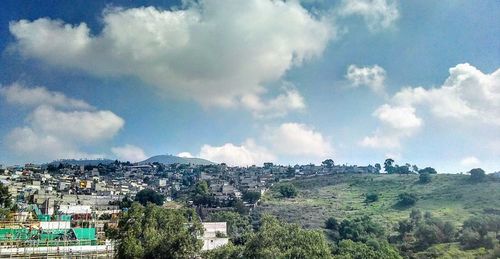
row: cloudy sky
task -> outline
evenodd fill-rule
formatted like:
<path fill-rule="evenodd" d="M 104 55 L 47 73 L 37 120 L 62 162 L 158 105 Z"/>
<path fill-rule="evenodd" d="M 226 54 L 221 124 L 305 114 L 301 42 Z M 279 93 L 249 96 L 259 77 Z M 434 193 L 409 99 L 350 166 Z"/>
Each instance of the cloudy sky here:
<path fill-rule="evenodd" d="M 441 172 L 458 173 L 480 166 L 490 172 L 500 170 L 500 22 L 500 2 L 495 0 L 473 1 L 448 0 L 438 1 L 358 0 L 320 1 L 243 0 L 127 1 L 23 1 L 13 0 L 0 3 L 0 164 L 44 162 L 62 158 L 108 158 L 138 161 L 155 154 L 169 154 L 200 157 L 234 165 L 250 165 L 270 161 L 283 164 L 316 163 L 331 157 L 338 163 L 365 165 L 383 161 L 388 156 L 397 162 L 436 167 Z"/>

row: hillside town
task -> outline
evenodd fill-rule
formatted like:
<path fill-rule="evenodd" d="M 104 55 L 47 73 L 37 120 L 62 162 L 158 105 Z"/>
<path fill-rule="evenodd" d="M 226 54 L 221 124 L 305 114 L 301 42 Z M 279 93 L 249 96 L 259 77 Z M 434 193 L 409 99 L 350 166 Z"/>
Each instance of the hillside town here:
<path fill-rule="evenodd" d="M 335 165 L 332 159 L 327 159 L 320 165 L 310 164 L 306 165 L 284 166 L 266 162 L 262 166 L 232 167 L 225 164 L 192 164 L 135 163 L 115 161 L 95 161 L 86 165 L 65 161 L 61 161 L 40 165 L 29 163 L 22 166 L 0 167 L 0 182 L 7 191 L 15 209 L 4 213 L 4 221 L 0 227 L 0 242 L 7 242 L 13 251 L 3 249 L 3 253 L 27 254 L 27 248 L 40 247 L 40 243 L 33 244 L 33 240 L 45 240 L 46 250 L 40 252 L 46 254 L 63 252 L 50 250 L 49 241 L 62 240 L 77 242 L 71 253 L 77 252 L 88 255 L 88 253 L 113 254 L 113 244 L 109 238 L 109 233 L 118 226 L 120 213 L 127 210 L 133 200 L 137 200 L 137 194 L 145 190 L 153 192 L 163 197 L 158 205 L 191 207 L 197 212 L 201 220 L 205 220 L 210 212 L 231 211 L 247 214 L 256 206 L 262 194 L 275 183 L 298 178 L 332 174 L 361 173 L 380 173 L 380 164 L 373 166 Z M 225 222 L 202 222 L 205 229 L 203 238 L 204 242 L 203 250 L 209 250 L 227 244 Z M 202 184 L 207 189 L 200 194 L 198 190 Z M 18 250 L 22 247 L 26 250 Z"/>

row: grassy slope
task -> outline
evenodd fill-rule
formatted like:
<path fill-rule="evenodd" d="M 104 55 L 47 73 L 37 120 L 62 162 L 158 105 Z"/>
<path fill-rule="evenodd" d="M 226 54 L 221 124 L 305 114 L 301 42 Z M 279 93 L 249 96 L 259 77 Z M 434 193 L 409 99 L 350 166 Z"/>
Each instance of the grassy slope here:
<path fill-rule="evenodd" d="M 424 211 L 431 211 L 434 215 L 453 222 L 458 225 L 473 214 L 482 214 L 485 208 L 500 209 L 500 181 L 470 184 L 466 175 L 434 175 L 431 183 L 425 184 L 418 184 L 418 175 L 363 175 L 344 175 L 324 176 L 295 180 L 291 182 L 299 188 L 299 196 L 292 199 L 281 198 L 277 193 L 272 191 L 267 193 L 258 209 L 262 212 L 273 214 L 286 221 L 298 223 L 309 228 L 321 228 L 327 218 L 332 216 L 340 219 L 368 215 L 390 228 L 400 219 L 407 218 L 412 208 L 418 208 Z M 410 208 L 398 208 L 394 206 L 397 201 L 397 195 L 403 192 L 409 192 L 418 194 L 419 200 L 415 206 Z M 379 201 L 369 204 L 364 203 L 364 195 L 371 192 L 379 193 Z"/>

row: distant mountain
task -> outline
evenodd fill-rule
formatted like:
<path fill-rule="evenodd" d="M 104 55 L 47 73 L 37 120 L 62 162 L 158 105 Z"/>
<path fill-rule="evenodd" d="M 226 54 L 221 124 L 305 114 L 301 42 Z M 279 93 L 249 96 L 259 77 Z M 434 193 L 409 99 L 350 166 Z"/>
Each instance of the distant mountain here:
<path fill-rule="evenodd" d="M 105 165 L 113 163 L 116 160 L 104 159 L 60 159 L 62 160 L 57 160 L 49 163 L 46 165 L 55 165 L 64 164 L 80 166 L 83 165 L 90 165 L 95 166 L 99 164 L 103 164 Z"/>
<path fill-rule="evenodd" d="M 174 163 L 183 164 L 207 165 L 216 164 L 212 162 L 204 159 L 198 158 L 189 158 L 181 157 L 170 155 L 159 155 L 151 157 L 150 158 L 141 162 L 138 163 L 142 164 L 147 163 L 152 163 L 156 162 L 166 164 L 176 164 Z"/>

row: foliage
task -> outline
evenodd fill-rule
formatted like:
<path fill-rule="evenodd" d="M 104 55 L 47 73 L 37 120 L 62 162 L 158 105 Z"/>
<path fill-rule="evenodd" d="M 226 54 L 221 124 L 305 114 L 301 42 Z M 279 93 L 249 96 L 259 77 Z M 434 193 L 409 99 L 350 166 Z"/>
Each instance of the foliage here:
<path fill-rule="evenodd" d="M 377 193 L 370 193 L 366 195 L 365 201 L 366 203 L 370 203 L 375 202 L 379 200 L 379 197 Z"/>
<path fill-rule="evenodd" d="M 413 206 L 417 202 L 418 198 L 415 194 L 405 192 L 398 195 L 398 197 L 399 199 L 397 204 L 400 206 L 404 207 Z"/>
<path fill-rule="evenodd" d="M 345 219 L 339 224 L 337 220 L 333 218 L 329 218 L 325 223 L 325 225 L 330 232 L 329 233 L 330 237 L 335 241 L 339 241 L 341 240 L 348 239 L 352 240 L 356 242 L 358 241 L 365 242 L 370 239 L 377 238 L 383 238 L 385 233 L 384 228 L 379 224 L 372 221 L 367 215 L 363 217 L 355 218 L 351 220 Z"/>
<path fill-rule="evenodd" d="M 494 245 L 494 239 L 500 231 L 500 216 L 486 216 L 481 217 L 473 217 L 469 219 L 464 222 L 463 227 L 462 234 L 460 238 L 460 243 L 464 249 L 473 249 L 483 247 L 491 249 Z M 489 235 L 490 232 L 493 235 Z"/>
<path fill-rule="evenodd" d="M 432 180 L 432 178 L 430 174 L 428 173 L 421 173 L 419 176 L 419 182 L 423 184 L 430 183 Z"/>
<path fill-rule="evenodd" d="M 485 171 L 483 169 L 479 168 L 475 168 L 469 171 L 471 181 L 475 182 L 479 182 L 483 181 L 486 177 Z"/>
<path fill-rule="evenodd" d="M 135 200 L 144 206 L 148 205 L 146 204 L 148 203 L 152 203 L 158 205 L 163 205 L 164 200 L 164 196 L 151 189 L 143 189 L 136 194 Z"/>
<path fill-rule="evenodd" d="M 279 191 L 282 196 L 286 198 L 291 198 L 296 197 L 298 193 L 297 189 L 294 185 L 290 184 L 283 184 L 279 186 Z"/>
<path fill-rule="evenodd" d="M 232 242 L 239 245 L 245 243 L 246 239 L 250 234 L 252 230 L 251 222 L 249 216 L 243 216 L 235 212 L 227 211 L 223 211 L 221 212 L 217 212 L 209 214 L 208 221 L 213 222 L 227 222 L 227 232 Z"/>
<path fill-rule="evenodd" d="M 124 213 L 119 222 L 119 228 L 117 252 L 118 258 L 188 258 L 193 257 L 198 253 L 202 246 L 202 241 L 197 237 L 203 234 L 203 228 L 196 215 L 193 210 L 176 210 L 163 208 L 150 203 L 145 207 L 135 202 L 128 211 Z"/>
<path fill-rule="evenodd" d="M 434 168 L 430 167 L 426 167 L 426 168 L 418 170 L 418 173 L 421 174 L 437 174 L 437 172 Z"/>
<path fill-rule="evenodd" d="M 3 185 L 3 183 L 0 183 L 0 207 L 7 208 L 9 208 L 10 207 L 12 202 L 10 192 L 9 194 L 8 187 Z"/>
<path fill-rule="evenodd" d="M 402 258 L 399 254 L 397 250 L 386 242 L 382 242 L 381 244 L 377 242 L 375 244 L 377 245 L 369 245 L 370 243 L 355 242 L 351 240 L 342 240 L 339 244 L 336 252 L 335 253 L 335 258 L 344 259 L 377 259 L 381 258 L 388 259 L 395 259 Z"/>
<path fill-rule="evenodd" d="M 202 257 L 202 258 L 209 259 L 225 259 L 242 258 L 242 254 L 243 252 L 244 246 L 240 246 L 234 245 L 230 243 L 226 245 L 215 249 L 203 252 Z"/>
<path fill-rule="evenodd" d="M 329 245 L 323 233 L 317 230 L 307 230 L 300 228 L 297 224 L 282 223 L 272 216 L 266 215 L 262 217 L 260 229 L 249 239 L 245 246 L 243 253 L 243 258 L 332 258 Z"/>
<path fill-rule="evenodd" d="M 130 208 L 133 202 L 128 196 L 124 196 L 124 198 L 119 203 L 119 208 L 122 209 L 126 208 Z"/>
<path fill-rule="evenodd" d="M 327 159 L 323 161 L 322 164 L 324 166 L 327 168 L 332 168 L 334 165 L 334 161 L 331 159 Z"/>
<path fill-rule="evenodd" d="M 384 169 L 388 174 L 392 174 L 395 173 L 394 166 L 393 167 L 394 160 L 390 158 L 389 158 L 385 160 L 384 165 Z"/>
<path fill-rule="evenodd" d="M 244 192 L 242 197 L 243 201 L 253 204 L 257 202 L 261 197 L 261 193 L 259 192 L 245 191 L 247 192 Z"/>

